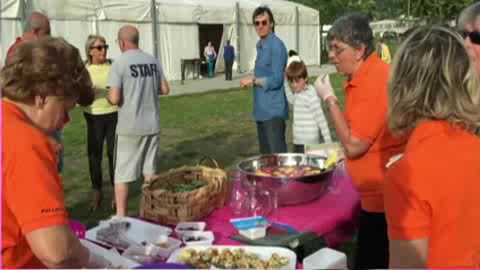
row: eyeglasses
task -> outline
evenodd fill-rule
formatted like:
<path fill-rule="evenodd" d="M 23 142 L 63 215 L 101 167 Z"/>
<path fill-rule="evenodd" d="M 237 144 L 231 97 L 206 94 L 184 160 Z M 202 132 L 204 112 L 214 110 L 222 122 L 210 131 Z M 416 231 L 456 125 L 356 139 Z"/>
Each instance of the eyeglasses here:
<path fill-rule="evenodd" d="M 108 50 L 109 46 L 110 45 L 100 45 L 98 46 L 92 46 L 89 48 L 93 49 L 97 49 L 99 51 L 104 50 L 102 49 Z"/>
<path fill-rule="evenodd" d="M 346 48 L 347 50 L 347 47 L 335 47 L 327 46 L 327 49 L 328 53 L 332 52 L 336 55 L 340 55 Z"/>
<path fill-rule="evenodd" d="M 471 42 L 475 44 L 480 45 L 480 32 L 476 31 L 468 32 L 470 31 L 464 31 L 463 30 L 462 35 L 464 39 L 468 37 L 469 37 Z"/>
<path fill-rule="evenodd" d="M 260 26 L 261 23 L 262 26 L 266 26 L 268 22 L 267 20 L 263 20 L 261 21 L 255 21 L 255 26 L 258 26 L 256 27 Z"/>

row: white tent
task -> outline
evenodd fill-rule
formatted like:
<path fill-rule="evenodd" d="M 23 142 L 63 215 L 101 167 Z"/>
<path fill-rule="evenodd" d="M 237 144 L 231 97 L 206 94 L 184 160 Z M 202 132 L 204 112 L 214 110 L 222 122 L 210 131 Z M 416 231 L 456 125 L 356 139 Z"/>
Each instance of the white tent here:
<path fill-rule="evenodd" d="M 267 5 L 272 9 L 276 23 L 275 32 L 285 43 L 288 49 L 293 49 L 299 52 L 307 65 L 320 64 L 320 48 L 319 12 L 306 6 L 282 0 L 0 0 L 0 62 L 4 63 L 5 55 L 8 48 L 22 32 L 22 20 L 33 11 L 39 11 L 49 16 L 51 20 L 52 36 L 62 36 L 81 50 L 84 58 L 84 44 L 89 34 L 96 33 L 104 36 L 110 45 L 109 58 L 115 58 L 121 53 L 115 43 L 118 29 L 125 24 L 132 24 L 140 30 L 140 48 L 159 57 L 168 79 L 173 80 L 180 79 L 181 75 L 180 59 L 200 58 L 203 54 L 201 39 L 201 26 L 215 25 L 220 27 L 221 32 L 217 47 L 222 48 L 225 40 L 230 39 L 238 54 L 234 68 L 243 72 L 253 70 L 256 51 L 255 46 L 258 39 L 252 24 L 252 12 L 260 5 Z M 217 71 L 223 71 L 223 58 L 218 56 Z M 222 56 L 222 49 L 217 55 Z"/>

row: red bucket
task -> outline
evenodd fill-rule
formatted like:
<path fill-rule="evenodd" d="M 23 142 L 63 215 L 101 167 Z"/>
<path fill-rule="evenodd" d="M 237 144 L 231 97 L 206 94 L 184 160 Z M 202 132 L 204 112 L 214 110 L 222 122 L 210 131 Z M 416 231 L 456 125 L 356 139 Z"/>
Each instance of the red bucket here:
<path fill-rule="evenodd" d="M 77 221 L 72 220 L 68 223 L 70 223 L 70 226 L 75 235 L 80 239 L 85 239 L 86 230 L 86 226 L 81 223 Z"/>

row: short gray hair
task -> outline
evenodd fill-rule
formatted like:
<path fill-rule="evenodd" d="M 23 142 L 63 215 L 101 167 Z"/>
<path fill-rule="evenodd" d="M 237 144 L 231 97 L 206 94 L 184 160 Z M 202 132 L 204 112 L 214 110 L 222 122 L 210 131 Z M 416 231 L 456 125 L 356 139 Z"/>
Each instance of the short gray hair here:
<path fill-rule="evenodd" d="M 375 49 L 373 32 L 369 24 L 369 21 L 367 17 L 360 14 L 353 13 L 353 14 L 344 15 L 336 20 L 333 24 L 327 35 L 327 40 L 330 41 L 336 39 L 347 44 L 353 48 L 360 49 L 363 44 L 366 48 L 364 59 L 368 58 L 374 51 Z"/>
<path fill-rule="evenodd" d="M 458 18 L 458 21 L 457 26 L 459 30 L 465 30 L 465 26 L 468 24 L 472 24 L 480 15 L 480 2 L 477 2 L 465 8 L 461 13 Z"/>

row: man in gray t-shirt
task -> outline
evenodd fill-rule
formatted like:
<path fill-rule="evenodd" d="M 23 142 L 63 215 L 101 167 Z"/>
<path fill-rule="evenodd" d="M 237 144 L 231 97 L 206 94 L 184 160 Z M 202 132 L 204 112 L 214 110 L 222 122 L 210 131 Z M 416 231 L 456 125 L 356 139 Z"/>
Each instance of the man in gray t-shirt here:
<path fill-rule="evenodd" d="M 110 88 L 108 95 L 109 102 L 114 105 L 119 105 L 118 120 L 116 131 L 117 136 L 115 150 L 115 192 L 116 216 L 125 216 L 127 212 L 128 198 L 128 184 L 143 176 L 145 181 L 150 181 L 157 172 L 157 154 L 159 147 L 160 122 L 159 117 L 159 94 L 167 95 L 169 91 L 169 86 L 164 76 L 163 71 L 158 60 L 152 56 L 140 50 L 138 46 L 139 36 L 138 30 L 132 26 L 124 26 L 119 30 L 118 37 L 119 47 L 123 54 L 114 62 L 110 70 L 108 84 Z"/>

